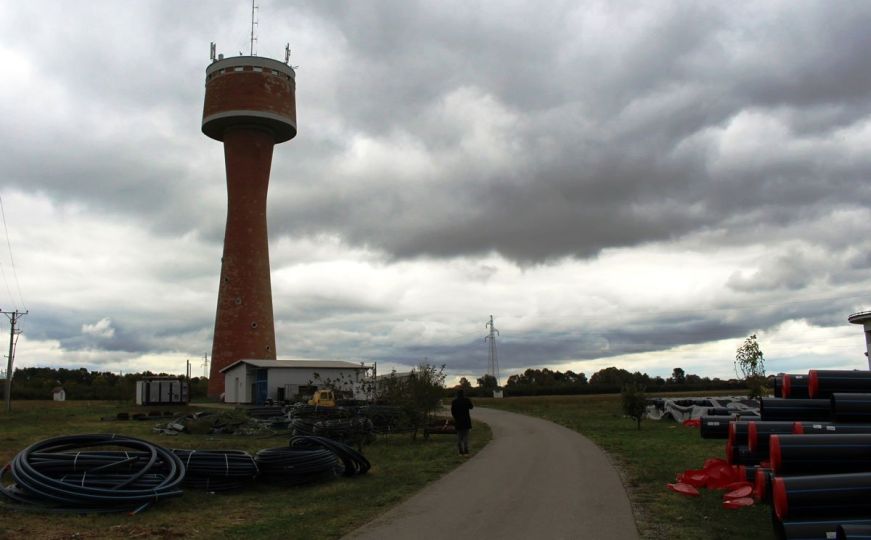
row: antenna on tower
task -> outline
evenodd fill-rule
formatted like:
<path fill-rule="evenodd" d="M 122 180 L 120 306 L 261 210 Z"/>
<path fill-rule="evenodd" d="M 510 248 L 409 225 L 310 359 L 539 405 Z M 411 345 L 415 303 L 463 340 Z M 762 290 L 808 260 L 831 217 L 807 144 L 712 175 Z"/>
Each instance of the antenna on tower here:
<path fill-rule="evenodd" d="M 291 51 L 289 44 L 289 43 L 286 44 L 285 55 L 285 64 L 288 64 L 289 62 Z"/>
<path fill-rule="evenodd" d="M 216 43 L 211 41 L 210 46 L 210 60 L 215 61 L 216 59 Z"/>
<path fill-rule="evenodd" d="M 257 12 L 260 7 L 255 5 L 255 0 L 252 0 L 251 24 L 250 47 L 250 55 L 255 57 L 254 43 L 257 39 L 255 32 L 255 26 L 259 26 L 257 18 Z"/>

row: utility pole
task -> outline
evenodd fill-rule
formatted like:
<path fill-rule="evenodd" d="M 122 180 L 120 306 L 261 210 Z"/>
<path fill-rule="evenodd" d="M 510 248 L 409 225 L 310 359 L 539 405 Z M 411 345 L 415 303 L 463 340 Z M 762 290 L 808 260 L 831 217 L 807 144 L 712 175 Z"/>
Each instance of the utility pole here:
<path fill-rule="evenodd" d="M 11 325 L 10 334 L 9 351 L 7 365 L 5 389 L 5 407 L 7 413 L 11 412 L 11 393 L 15 345 L 17 341 L 15 336 L 20 334 L 21 330 L 16 330 L 16 324 L 20 318 L 29 313 L 30 311 L 20 312 L 17 309 L 13 312 L 9 312 L 0 310 L 1 313 L 7 316 L 10 320 Z"/>
<path fill-rule="evenodd" d="M 489 358 L 489 371 L 496 381 L 496 387 L 499 388 L 499 375 L 498 362 L 496 350 L 496 336 L 499 332 L 494 325 L 493 317 L 491 314 L 489 322 L 485 324 L 485 327 L 489 327 L 490 329 L 489 335 L 484 337 L 485 342 L 489 340 L 490 355 Z"/>

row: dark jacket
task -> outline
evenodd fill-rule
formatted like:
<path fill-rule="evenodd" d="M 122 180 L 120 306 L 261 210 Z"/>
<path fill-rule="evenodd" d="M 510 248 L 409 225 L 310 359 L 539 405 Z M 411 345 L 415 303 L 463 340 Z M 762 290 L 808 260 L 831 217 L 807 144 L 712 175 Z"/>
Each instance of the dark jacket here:
<path fill-rule="evenodd" d="M 455 427 L 457 430 L 470 429 L 472 427 L 470 415 L 470 410 L 474 407 L 471 401 L 465 397 L 457 397 L 452 401 L 451 408 L 451 413 L 455 422 Z"/>

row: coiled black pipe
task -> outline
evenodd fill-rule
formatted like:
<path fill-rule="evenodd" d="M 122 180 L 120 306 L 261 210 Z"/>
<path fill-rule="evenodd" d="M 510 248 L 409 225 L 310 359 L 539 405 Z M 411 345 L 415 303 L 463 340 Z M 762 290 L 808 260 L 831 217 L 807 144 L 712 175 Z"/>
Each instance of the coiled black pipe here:
<path fill-rule="evenodd" d="M 810 398 L 827 398 L 836 393 L 871 393 L 871 371 L 865 370 L 810 370 L 808 377 L 808 392 Z"/>
<path fill-rule="evenodd" d="M 315 420 L 307 418 L 294 418 L 290 423 L 289 427 L 292 434 L 295 435 L 314 435 L 314 430 Z"/>
<path fill-rule="evenodd" d="M 773 481 L 772 495 L 776 518 L 782 521 L 791 517 L 804 519 L 825 518 L 829 519 L 852 518 L 862 518 L 871 515 L 871 473 L 851 473 L 845 474 L 803 476 L 776 476 Z"/>
<path fill-rule="evenodd" d="M 372 421 L 365 417 L 360 416 L 351 418 L 343 418 L 317 421 L 314 425 L 312 434 L 318 436 L 325 437 L 349 444 L 358 444 L 371 442 L 374 438 L 374 427 Z"/>
<path fill-rule="evenodd" d="M 8 484 L 0 478 L 0 492 L 13 501 L 47 510 L 82 513 L 95 512 L 140 512 L 161 499 L 182 495 L 180 486 L 185 474 L 185 466 L 177 456 L 167 449 L 146 441 L 128 436 L 109 434 L 88 434 L 52 438 L 38 442 L 19 452 L 0 474 L 10 477 L 14 482 Z M 93 447 L 121 448 L 125 450 L 82 451 Z"/>
<path fill-rule="evenodd" d="M 760 413 L 762 421 L 781 421 L 785 420 L 798 421 L 812 421 L 816 420 L 827 421 L 831 419 L 831 402 L 827 399 L 793 399 L 761 398 L 760 403 Z"/>
<path fill-rule="evenodd" d="M 256 478 L 259 471 L 253 457 L 247 452 L 239 450 L 203 450 L 173 449 L 172 451 L 185 464 L 186 472 L 183 485 L 210 491 L 228 491 L 242 488 L 247 482 Z"/>
<path fill-rule="evenodd" d="M 331 451 L 342 462 L 344 469 L 342 475 L 347 477 L 351 477 L 367 473 L 371 466 L 367 458 L 361 453 L 347 445 L 329 438 L 316 436 L 297 436 L 290 439 L 289 446 L 293 448 L 309 449 L 316 448 L 322 448 Z"/>
<path fill-rule="evenodd" d="M 810 398 L 808 390 L 809 381 L 807 375 L 784 374 L 782 378 L 781 397 L 788 399 L 803 399 Z"/>
<path fill-rule="evenodd" d="M 781 434 L 771 436 L 769 453 L 771 466 L 778 474 L 823 474 L 860 471 L 871 471 L 871 434 L 842 434 L 810 435 Z"/>
<path fill-rule="evenodd" d="M 782 383 L 784 374 L 780 373 L 775 376 L 773 382 L 773 394 L 775 398 L 782 398 Z"/>
<path fill-rule="evenodd" d="M 871 423 L 871 394 L 865 393 L 833 393 L 831 396 L 832 417 L 835 422 L 854 423 Z"/>
<path fill-rule="evenodd" d="M 837 527 L 836 534 L 837 540 L 850 540 L 871 539 L 871 520 L 870 522 L 860 523 L 841 524 Z"/>
<path fill-rule="evenodd" d="M 303 449 L 287 447 L 279 447 L 259 450 L 254 457 L 263 479 L 270 481 L 293 485 L 324 481 L 335 477 L 338 468 L 337 457 L 332 451 L 324 449 Z"/>

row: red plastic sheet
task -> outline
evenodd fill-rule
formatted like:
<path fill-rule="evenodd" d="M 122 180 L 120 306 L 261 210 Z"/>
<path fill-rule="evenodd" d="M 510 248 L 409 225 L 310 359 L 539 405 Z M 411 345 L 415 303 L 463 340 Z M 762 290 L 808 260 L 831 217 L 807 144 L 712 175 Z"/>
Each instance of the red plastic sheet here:
<path fill-rule="evenodd" d="M 728 499 L 723 501 L 722 506 L 728 509 L 737 509 L 754 505 L 754 500 L 749 497 L 744 497 L 742 498 Z"/>
<path fill-rule="evenodd" d="M 696 418 L 694 419 L 688 419 L 683 421 L 682 423 L 685 427 L 689 427 L 696 428 L 700 427 L 701 421 L 700 419 Z"/>
<path fill-rule="evenodd" d="M 710 458 L 705 461 L 702 469 L 695 470 L 690 469 L 676 475 L 676 483 L 666 485 L 671 490 L 684 495 L 695 496 L 699 495 L 698 488 L 703 488 L 725 490 L 724 498 L 728 501 L 735 500 L 748 499 L 752 493 L 753 487 L 740 472 L 738 467 L 730 465 L 726 460 L 718 458 Z M 743 506 L 747 506 L 747 502 L 743 500 L 730 507 L 737 508 Z"/>
<path fill-rule="evenodd" d="M 680 494 L 688 496 L 698 496 L 700 495 L 698 491 L 694 486 L 684 483 L 677 482 L 679 483 L 667 484 L 668 489 Z"/>
<path fill-rule="evenodd" d="M 744 485 L 736 488 L 728 492 L 723 495 L 724 499 L 734 499 L 747 498 L 753 493 L 753 488 L 748 481 Z"/>

